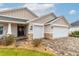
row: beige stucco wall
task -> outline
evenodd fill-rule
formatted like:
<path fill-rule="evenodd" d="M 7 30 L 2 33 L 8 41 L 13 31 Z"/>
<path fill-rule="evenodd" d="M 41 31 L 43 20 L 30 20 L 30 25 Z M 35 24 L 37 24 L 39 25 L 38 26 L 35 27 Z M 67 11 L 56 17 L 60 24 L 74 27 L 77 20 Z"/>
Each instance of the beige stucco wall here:
<path fill-rule="evenodd" d="M 35 18 L 36 18 L 36 16 L 32 14 L 31 15 L 31 11 L 30 13 L 27 9 L 16 9 L 18 10 L 13 10 L 4 12 L 0 12 L 1 15 L 3 15 L 15 17 L 22 18 L 26 19 L 31 20 Z"/>

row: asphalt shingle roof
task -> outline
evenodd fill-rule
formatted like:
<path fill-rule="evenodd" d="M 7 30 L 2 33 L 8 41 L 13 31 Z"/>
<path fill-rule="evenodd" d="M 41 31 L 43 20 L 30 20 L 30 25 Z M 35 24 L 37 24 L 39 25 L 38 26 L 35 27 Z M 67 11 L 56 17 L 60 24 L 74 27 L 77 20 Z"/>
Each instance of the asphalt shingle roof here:
<path fill-rule="evenodd" d="M 78 21 L 74 21 L 76 22 L 71 23 L 71 26 L 79 26 L 79 19 Z"/>

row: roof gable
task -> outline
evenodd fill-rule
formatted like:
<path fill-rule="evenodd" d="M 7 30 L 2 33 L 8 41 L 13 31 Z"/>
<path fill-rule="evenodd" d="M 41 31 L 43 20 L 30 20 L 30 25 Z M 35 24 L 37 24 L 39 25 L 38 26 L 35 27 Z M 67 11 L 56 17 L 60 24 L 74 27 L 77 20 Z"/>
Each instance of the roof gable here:
<path fill-rule="evenodd" d="M 63 25 L 67 25 L 69 24 L 65 21 L 64 17 L 60 17 L 55 20 L 57 21 L 54 21 L 54 24 L 59 24 Z"/>
<path fill-rule="evenodd" d="M 15 9 L 4 11 L 0 12 L 0 15 L 10 16 L 11 17 L 15 17 L 27 19 L 33 19 L 39 17 L 33 13 L 33 12 L 26 8 L 17 8 L 19 9 Z"/>
<path fill-rule="evenodd" d="M 53 24 L 59 25 L 63 25 L 70 26 L 70 25 L 66 19 L 62 16 L 56 18 L 55 19 L 48 23 L 46 24 L 50 24 L 55 25 Z"/>
<path fill-rule="evenodd" d="M 43 24 L 57 17 L 52 13 L 48 13 L 50 14 L 45 15 L 34 20 L 33 22 L 39 23 L 43 23 Z"/>

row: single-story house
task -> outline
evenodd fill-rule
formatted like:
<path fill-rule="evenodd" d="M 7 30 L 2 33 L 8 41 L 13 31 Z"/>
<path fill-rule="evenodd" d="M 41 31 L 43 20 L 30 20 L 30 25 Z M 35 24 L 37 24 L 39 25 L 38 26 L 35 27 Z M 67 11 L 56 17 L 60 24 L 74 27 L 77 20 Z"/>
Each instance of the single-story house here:
<path fill-rule="evenodd" d="M 13 35 L 17 37 L 25 36 L 29 39 L 38 39 L 45 38 L 52 39 L 59 38 L 68 37 L 69 25 L 69 24 L 65 18 L 61 16 L 62 17 L 57 17 L 52 13 L 49 14 L 44 16 L 39 17 L 31 11 L 29 9 L 25 8 L 17 8 L 19 9 L 15 9 L 3 11 L 0 12 L 0 37 L 4 36 L 5 35 Z"/>
<path fill-rule="evenodd" d="M 70 33 L 75 31 L 79 31 L 79 20 L 77 21 L 76 21 L 72 23 L 71 22 Z"/>

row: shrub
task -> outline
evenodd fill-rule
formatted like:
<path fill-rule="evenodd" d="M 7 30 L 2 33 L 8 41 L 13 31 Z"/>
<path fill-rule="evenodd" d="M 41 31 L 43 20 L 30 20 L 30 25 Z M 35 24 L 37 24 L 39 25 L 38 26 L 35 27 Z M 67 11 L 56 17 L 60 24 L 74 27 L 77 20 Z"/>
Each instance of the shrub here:
<path fill-rule="evenodd" d="M 37 47 L 41 44 L 42 40 L 43 39 L 36 39 L 32 40 L 32 43 L 34 47 Z"/>
<path fill-rule="evenodd" d="M 75 31 L 71 33 L 70 32 L 70 36 L 73 37 L 79 37 L 79 31 Z"/>
<path fill-rule="evenodd" d="M 0 40 L 0 45 L 2 45 L 3 41 L 1 37 Z"/>
<path fill-rule="evenodd" d="M 13 35 L 9 35 L 7 36 L 3 36 L 1 40 L 2 40 L 2 44 L 7 46 L 8 45 L 12 44 L 15 40 L 15 37 Z"/>

